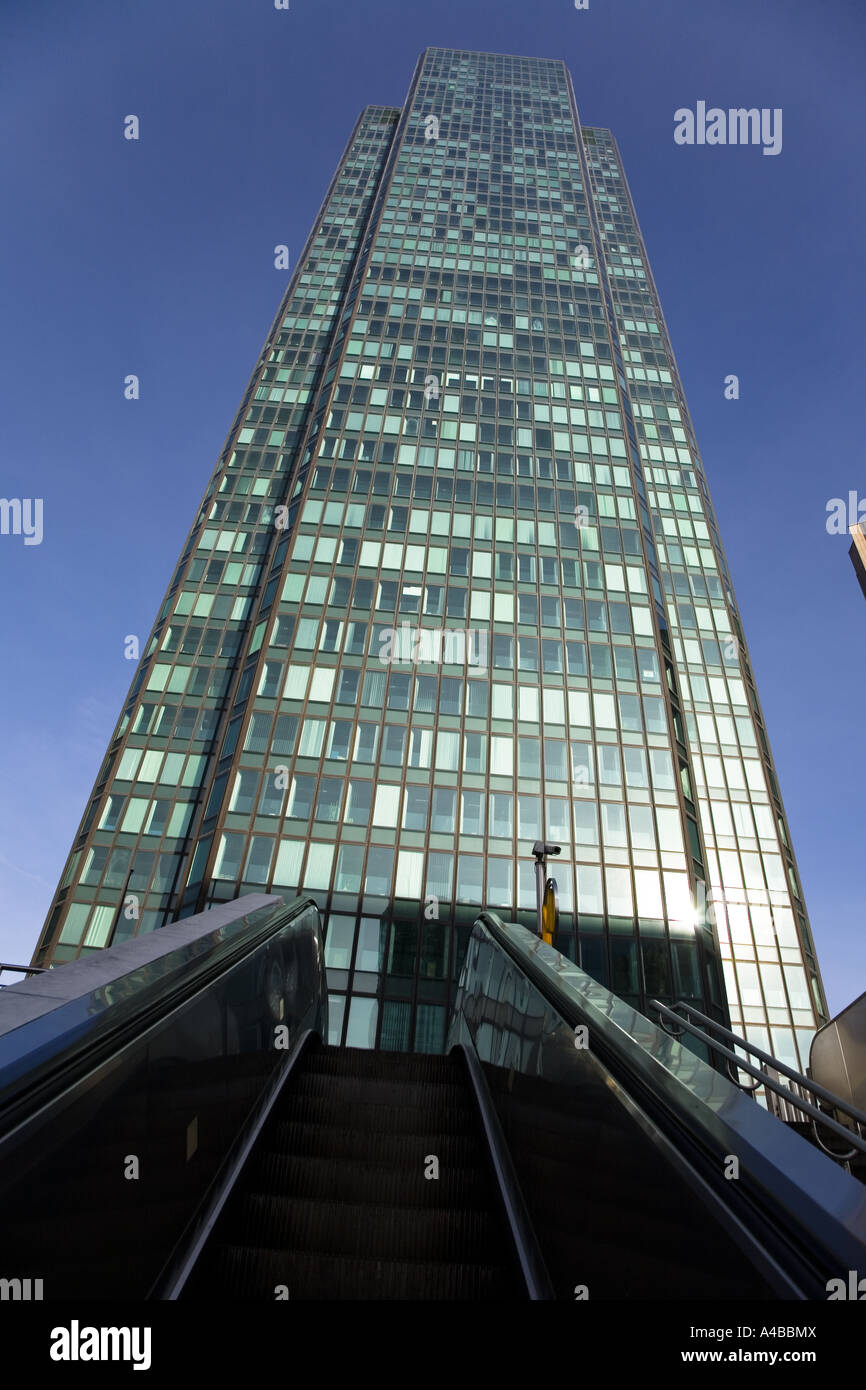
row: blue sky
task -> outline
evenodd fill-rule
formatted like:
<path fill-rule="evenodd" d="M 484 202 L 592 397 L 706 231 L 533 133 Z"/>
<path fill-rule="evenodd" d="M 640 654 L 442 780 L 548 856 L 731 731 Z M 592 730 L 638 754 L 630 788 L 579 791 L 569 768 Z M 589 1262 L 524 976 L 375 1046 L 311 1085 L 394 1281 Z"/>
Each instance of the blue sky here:
<path fill-rule="evenodd" d="M 273 266 L 273 246 L 286 242 L 295 261 L 357 114 L 366 103 L 402 104 L 419 53 L 428 44 L 563 58 L 572 69 L 582 121 L 611 127 L 619 140 L 709 477 L 785 798 L 831 1008 L 837 1010 L 866 988 L 861 722 L 866 665 L 866 607 L 847 556 L 848 540 L 825 531 L 827 500 L 866 492 L 864 461 L 864 97 L 866 10 L 860 0 L 725 0 L 594 0 L 579 13 L 571 0 L 436 0 L 292 0 L 284 13 L 269 0 L 86 0 L 4 0 L 0 22 L 0 184 L 5 192 L 0 433 L 0 496 L 44 498 L 43 544 L 0 535 L 0 959 L 28 959 L 133 672 L 122 645 L 130 632 L 145 638 L 288 278 Z M 675 109 L 707 105 L 783 108 L 783 152 L 768 158 L 756 147 L 681 147 L 673 141 Z M 141 140 L 123 140 L 123 117 L 140 116 Z M 124 401 L 123 378 L 140 376 L 141 400 Z M 723 399 L 726 374 L 740 376 L 740 400 Z"/>

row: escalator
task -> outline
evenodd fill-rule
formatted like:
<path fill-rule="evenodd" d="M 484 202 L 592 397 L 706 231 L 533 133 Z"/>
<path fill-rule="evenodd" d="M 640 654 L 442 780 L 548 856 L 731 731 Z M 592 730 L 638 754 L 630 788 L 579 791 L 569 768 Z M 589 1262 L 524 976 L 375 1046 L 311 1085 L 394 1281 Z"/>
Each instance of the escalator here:
<path fill-rule="evenodd" d="M 270 1116 L 180 1296 L 201 1299 L 525 1299 L 527 1295 L 484 1141 L 464 1059 L 460 1056 L 424 1058 L 351 1049 L 313 1048 Z M 570 1088 L 548 1088 L 498 1068 L 492 1086 L 508 1115 L 508 1150 L 528 1174 L 534 1228 L 558 1287 L 545 1286 L 544 1297 L 571 1297 L 580 1283 L 596 1297 L 693 1297 L 772 1298 L 772 1288 L 754 1272 L 721 1227 L 712 1230 L 707 1213 L 655 1154 L 651 1142 L 616 1116 L 617 1104 L 605 1090 L 574 1110 Z M 438 1177 L 424 1177 L 434 1158 Z"/>
<path fill-rule="evenodd" d="M 0 1227 L 6 1280 L 41 1279 L 45 1299 L 276 1300 L 824 1300 L 830 1280 L 866 1277 L 866 1188 L 682 1044 L 522 928 L 482 912 L 472 931 L 443 1057 L 327 1047 L 327 984 L 316 904 L 251 895 L 0 992 Z"/>
<path fill-rule="evenodd" d="M 182 1297 L 273 1300 L 278 1293 L 293 1299 L 518 1299 L 523 1295 L 506 1222 L 499 1203 L 466 1070 L 458 1057 L 420 1056 L 312 1046 L 305 1053 L 295 1082 L 280 1098 L 196 1265 Z"/>

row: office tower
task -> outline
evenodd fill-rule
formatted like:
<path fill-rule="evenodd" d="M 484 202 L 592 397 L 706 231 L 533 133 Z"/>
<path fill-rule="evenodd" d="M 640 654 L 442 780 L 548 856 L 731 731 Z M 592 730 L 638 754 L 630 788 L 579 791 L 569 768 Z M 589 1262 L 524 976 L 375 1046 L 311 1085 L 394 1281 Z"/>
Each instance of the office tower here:
<path fill-rule="evenodd" d="M 855 524 L 849 528 L 852 542 L 848 552 L 862 591 L 866 597 L 866 530 L 861 524 Z"/>
<path fill-rule="evenodd" d="M 325 911 L 333 1042 L 427 1051 L 440 1049 L 466 937 L 480 906 L 529 925 L 534 923 L 533 841 L 558 842 L 559 948 L 637 1007 L 682 997 L 802 1067 L 812 1033 L 826 1010 L 785 816 L 719 534 L 673 355 L 614 137 L 605 129 L 580 127 L 570 77 L 563 62 L 430 48 L 420 57 L 403 110 L 370 106 L 359 118 L 274 322 L 173 577 L 79 831 L 34 961 L 58 963 L 250 891 L 312 894 Z"/>

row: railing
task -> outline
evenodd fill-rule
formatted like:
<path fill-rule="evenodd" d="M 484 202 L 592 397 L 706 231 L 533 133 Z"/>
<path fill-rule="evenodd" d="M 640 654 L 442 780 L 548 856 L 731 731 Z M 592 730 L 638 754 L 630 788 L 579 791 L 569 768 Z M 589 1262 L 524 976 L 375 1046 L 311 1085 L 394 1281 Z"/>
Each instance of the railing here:
<path fill-rule="evenodd" d="M 846 1162 L 858 1152 L 866 1154 L 866 1115 L 833 1093 L 684 1002 L 678 1001 L 672 1009 L 655 1000 L 649 1006 L 659 1013 L 662 1028 L 675 1038 L 685 1031 L 700 1040 L 725 1059 L 730 1078 L 743 1092 L 752 1093 L 762 1085 L 783 1103 L 776 1111 L 778 1119 L 787 1119 L 783 1108 L 785 1104 L 810 1119 L 816 1143 L 832 1158 Z M 818 1131 L 819 1124 L 843 1139 L 850 1147 L 844 1154 L 825 1145 Z M 855 1124 L 856 1130 L 841 1124 L 811 1102 L 810 1096 L 847 1115 Z M 719 1036 L 765 1063 L 764 1068 L 755 1067 L 719 1040 Z M 738 1079 L 737 1071 L 744 1071 L 755 1079 L 755 1085 L 750 1087 Z M 786 1076 L 796 1089 L 784 1086 L 772 1075 L 773 1071 Z M 692 1019 L 698 1019 L 704 1027 L 697 1026 Z"/>
<path fill-rule="evenodd" d="M 9 971 L 21 974 L 25 976 L 47 973 L 47 967 L 39 967 L 15 965 L 10 963 L 0 962 L 0 976 L 5 971 Z M 0 989 L 8 987 L 5 983 L 0 980 Z"/>
<path fill-rule="evenodd" d="M 554 1298 L 553 1288 L 523 1195 L 482 1066 L 470 1034 L 465 1032 L 462 1040 L 453 1045 L 463 1053 L 489 1151 L 498 1189 L 518 1258 L 525 1287 L 531 1301 L 545 1301 Z"/>

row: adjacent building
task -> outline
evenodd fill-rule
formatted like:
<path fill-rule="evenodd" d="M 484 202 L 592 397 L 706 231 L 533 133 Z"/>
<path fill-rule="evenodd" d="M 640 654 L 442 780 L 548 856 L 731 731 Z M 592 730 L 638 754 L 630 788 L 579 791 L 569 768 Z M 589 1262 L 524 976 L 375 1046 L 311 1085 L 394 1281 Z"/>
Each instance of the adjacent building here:
<path fill-rule="evenodd" d="M 418 62 L 404 107 L 368 107 L 357 121 L 268 336 L 177 565 L 88 805 L 33 962 L 58 964 L 237 895 L 264 889 L 315 896 L 325 914 L 333 1041 L 395 1049 L 440 1050 L 467 934 L 480 907 L 534 925 L 533 841 L 558 842 L 559 947 L 630 1002 L 685 998 L 801 1067 L 815 1027 L 828 1016 L 772 756 L 704 471 L 617 145 L 609 130 L 580 126 L 571 79 L 563 62 L 430 47 Z"/>
<path fill-rule="evenodd" d="M 849 555 L 862 591 L 866 597 L 866 528 L 858 523 L 849 528 L 852 541 L 849 551 Z"/>

